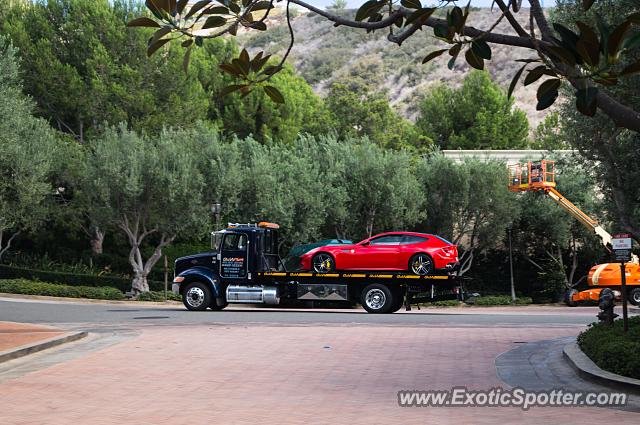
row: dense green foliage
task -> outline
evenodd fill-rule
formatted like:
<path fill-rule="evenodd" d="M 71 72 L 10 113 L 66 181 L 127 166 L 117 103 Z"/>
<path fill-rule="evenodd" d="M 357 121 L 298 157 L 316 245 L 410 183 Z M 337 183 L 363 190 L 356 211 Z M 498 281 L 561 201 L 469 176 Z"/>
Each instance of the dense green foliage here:
<path fill-rule="evenodd" d="M 52 200 L 53 188 L 49 180 L 53 175 L 57 157 L 65 150 L 62 142 L 56 140 L 54 134 L 45 121 L 32 117 L 33 103 L 22 92 L 22 87 L 19 79 L 18 62 L 15 49 L 4 37 L 0 36 L 0 117 L 0 210 L 0 259 L 7 249 L 17 233 L 36 229 L 47 215 L 47 207 Z"/>
<path fill-rule="evenodd" d="M 420 114 L 416 124 L 423 133 L 443 149 L 512 149 L 525 147 L 527 143 L 528 123 L 524 112 L 513 107 L 513 98 L 508 98 L 504 90 L 491 80 L 487 72 L 473 71 L 465 79 L 460 88 L 451 88 L 446 85 L 439 85 L 429 92 L 420 105 Z"/>
<path fill-rule="evenodd" d="M 629 321 L 629 331 L 624 333 L 622 320 L 616 320 L 612 327 L 602 323 L 592 324 L 590 328 L 580 334 L 577 340 L 579 346 L 591 360 L 604 370 L 632 378 L 640 379 L 640 358 L 638 354 L 640 350 L 640 317 L 631 317 Z"/>
<path fill-rule="evenodd" d="M 0 293 L 7 293 L 33 295 L 75 298 L 118 300 L 124 299 L 124 294 L 116 288 L 110 287 L 76 286 L 62 285 L 22 279 L 0 279 Z"/>
<path fill-rule="evenodd" d="M 581 167 L 591 169 L 604 196 L 603 203 L 607 208 L 608 218 L 617 225 L 612 230 L 632 233 L 638 241 L 640 237 L 640 153 L 640 135 L 636 132 L 620 129 L 607 117 L 599 111 L 594 118 L 587 118 L 577 112 L 572 102 L 568 100 L 561 105 L 559 125 L 559 140 L 580 151 Z M 640 5 L 637 0 L 618 0 L 614 2 L 596 2 L 590 12 L 583 12 L 579 3 L 572 0 L 561 0 L 552 15 L 554 21 L 570 25 L 576 18 L 588 23 L 596 23 L 598 14 L 611 25 L 619 24 L 629 10 L 640 11 Z M 640 75 L 630 76 L 606 89 L 609 95 L 636 109 L 640 108 L 640 98 L 637 93 L 640 82 Z M 640 53 L 635 52 L 627 56 L 623 65 L 627 65 L 640 58 Z M 636 38 L 640 37 L 636 29 Z"/>

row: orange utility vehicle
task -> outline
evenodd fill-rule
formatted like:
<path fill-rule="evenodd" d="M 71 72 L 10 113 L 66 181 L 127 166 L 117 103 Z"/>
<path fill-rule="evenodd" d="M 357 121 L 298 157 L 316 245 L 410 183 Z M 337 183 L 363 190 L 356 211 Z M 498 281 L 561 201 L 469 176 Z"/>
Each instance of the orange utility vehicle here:
<path fill-rule="evenodd" d="M 600 224 L 577 207 L 556 190 L 555 173 L 555 162 L 550 160 L 541 160 L 511 165 L 509 167 L 509 190 L 516 192 L 524 192 L 528 191 L 539 192 L 549 197 L 561 207 L 598 236 L 607 250 L 611 251 L 612 236 Z M 575 306 L 583 302 L 592 301 L 598 302 L 601 290 L 605 288 L 612 288 L 619 296 L 621 288 L 621 268 L 619 263 L 604 263 L 592 267 L 589 272 L 587 282 L 589 289 L 582 291 L 572 289 L 567 292 L 565 300 L 569 306 Z M 629 302 L 635 305 L 640 305 L 640 266 L 637 255 L 632 255 L 632 261 L 625 264 L 626 282 Z"/>

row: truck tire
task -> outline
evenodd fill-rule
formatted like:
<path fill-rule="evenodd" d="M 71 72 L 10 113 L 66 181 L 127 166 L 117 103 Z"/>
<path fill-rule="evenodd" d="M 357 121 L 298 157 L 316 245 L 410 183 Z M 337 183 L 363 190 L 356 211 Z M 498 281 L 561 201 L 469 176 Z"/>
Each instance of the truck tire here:
<path fill-rule="evenodd" d="M 394 313 L 398 311 L 403 307 L 404 303 L 404 295 L 401 289 L 396 289 L 398 290 L 392 291 L 394 299 L 394 304 L 390 310 L 389 313 Z"/>
<path fill-rule="evenodd" d="M 186 286 L 183 292 L 183 303 L 188 310 L 197 311 L 202 311 L 207 309 L 211 304 L 212 297 L 210 288 L 206 285 L 200 282 L 192 282 Z"/>
<path fill-rule="evenodd" d="M 370 284 L 364 288 L 364 289 L 361 293 L 361 304 L 368 313 L 380 314 L 389 313 L 396 304 L 392 291 L 386 286 L 382 284 Z"/>
<path fill-rule="evenodd" d="M 573 295 L 579 292 L 575 289 L 569 289 L 565 294 L 565 298 L 564 300 L 566 305 L 570 307 L 575 307 L 579 304 L 572 300 Z"/>
<path fill-rule="evenodd" d="M 640 288 L 634 288 L 629 291 L 629 295 L 628 299 L 631 304 L 636 306 L 640 306 Z"/>

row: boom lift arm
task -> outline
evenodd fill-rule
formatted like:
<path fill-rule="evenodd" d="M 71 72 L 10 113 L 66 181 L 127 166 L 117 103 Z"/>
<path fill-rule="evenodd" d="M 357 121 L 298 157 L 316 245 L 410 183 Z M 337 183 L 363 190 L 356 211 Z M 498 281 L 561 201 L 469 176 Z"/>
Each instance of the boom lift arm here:
<path fill-rule="evenodd" d="M 545 188 L 544 192 L 561 207 L 575 218 L 586 227 L 594 232 L 598 236 L 600 237 L 603 244 L 609 251 L 612 243 L 612 235 L 604 229 L 598 222 L 590 217 L 567 199 L 554 188 L 550 187 L 551 188 Z"/>

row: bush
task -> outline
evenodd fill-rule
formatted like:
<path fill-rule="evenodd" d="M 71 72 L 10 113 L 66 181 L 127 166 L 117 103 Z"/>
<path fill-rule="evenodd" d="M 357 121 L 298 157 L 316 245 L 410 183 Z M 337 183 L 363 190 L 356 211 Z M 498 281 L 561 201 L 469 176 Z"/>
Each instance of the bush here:
<path fill-rule="evenodd" d="M 584 353 L 596 364 L 601 368 L 610 372 L 633 378 L 640 379 L 640 343 L 640 315 L 629 319 L 629 331 L 624 333 L 622 320 L 616 320 L 612 327 L 601 323 L 591 324 L 590 328 L 580 334 L 577 339 L 578 344 Z"/>
<path fill-rule="evenodd" d="M 0 279 L 25 279 L 56 283 L 72 286 L 110 287 L 116 288 L 122 292 L 130 291 L 131 287 L 131 279 L 109 276 L 102 276 L 51 271 L 38 270 L 0 265 Z M 161 290 L 165 287 L 163 282 L 149 280 L 148 282 L 151 290 Z"/>
<path fill-rule="evenodd" d="M 124 298 L 123 293 L 117 289 L 112 287 L 72 286 L 48 283 L 23 279 L 4 279 L 0 281 L 0 292 L 7 293 L 34 295 L 76 298 L 103 299 L 110 300 L 120 300 Z"/>
<path fill-rule="evenodd" d="M 138 301 L 143 301 L 164 302 L 164 291 L 150 291 L 145 293 L 140 293 L 137 298 Z M 167 300 L 180 301 L 182 300 L 180 295 L 175 294 L 171 291 L 167 291 Z"/>
<path fill-rule="evenodd" d="M 506 305 L 524 305 L 531 304 L 532 299 L 528 297 L 517 298 L 515 302 L 512 301 L 511 296 L 503 295 L 499 295 L 495 296 L 491 296 L 477 297 L 475 300 L 475 305 L 485 306 Z"/>

